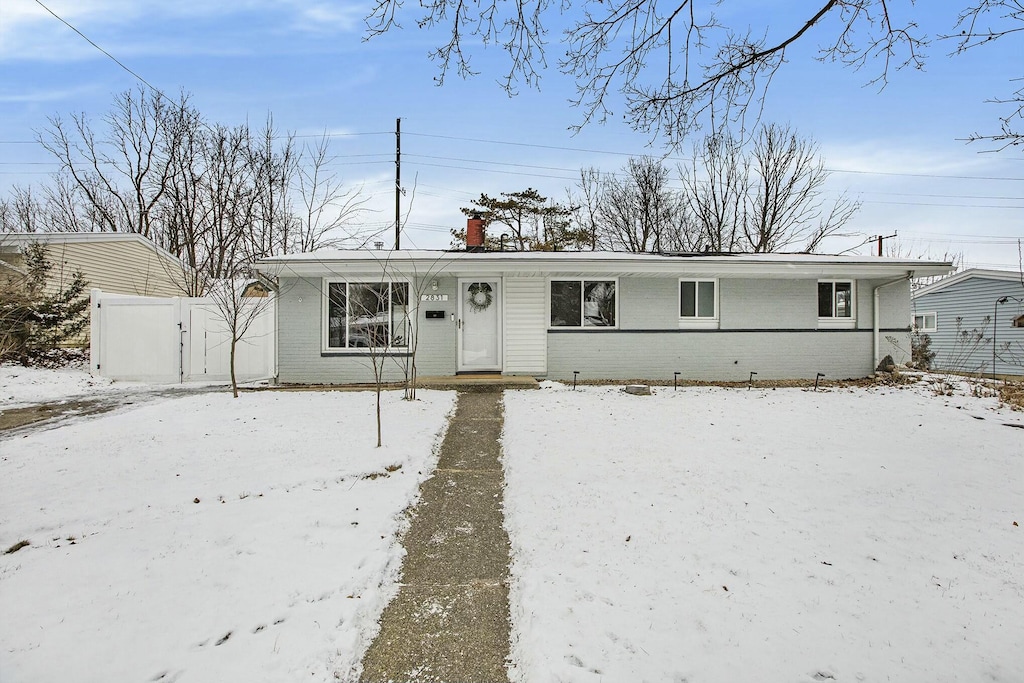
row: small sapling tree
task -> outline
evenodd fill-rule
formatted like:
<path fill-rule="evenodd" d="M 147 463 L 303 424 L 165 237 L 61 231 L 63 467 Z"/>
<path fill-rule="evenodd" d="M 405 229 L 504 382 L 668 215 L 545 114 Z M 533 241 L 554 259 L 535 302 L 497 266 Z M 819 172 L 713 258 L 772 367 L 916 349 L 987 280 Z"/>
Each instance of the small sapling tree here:
<path fill-rule="evenodd" d="M 230 338 L 230 378 L 233 397 L 239 397 L 236 367 L 238 345 L 246 343 L 246 338 L 255 323 L 267 313 L 274 300 L 273 292 L 267 284 L 249 277 L 237 277 L 212 283 L 209 288 L 208 296 L 213 302 L 225 325 L 225 329 Z M 243 276 L 252 271 L 245 269 L 238 275 Z"/>

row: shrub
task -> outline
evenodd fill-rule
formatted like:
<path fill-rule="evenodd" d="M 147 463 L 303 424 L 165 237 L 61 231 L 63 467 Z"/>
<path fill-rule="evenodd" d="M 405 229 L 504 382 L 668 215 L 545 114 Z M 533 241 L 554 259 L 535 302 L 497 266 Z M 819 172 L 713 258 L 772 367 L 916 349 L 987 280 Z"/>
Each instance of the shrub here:
<path fill-rule="evenodd" d="M 929 335 L 915 331 L 911 338 L 911 357 L 915 367 L 922 370 L 930 370 L 937 352 L 930 350 L 931 339 Z"/>
<path fill-rule="evenodd" d="M 42 245 L 35 243 L 27 247 L 24 253 L 26 272 L 23 278 L 9 278 L 0 284 L 0 360 L 14 360 L 25 365 L 38 364 L 50 364 L 52 359 L 62 357 L 57 351 L 60 346 L 76 339 L 88 324 L 89 298 L 85 291 L 87 284 L 81 272 L 75 272 L 66 286 L 48 291 L 46 285 L 52 266 Z"/>

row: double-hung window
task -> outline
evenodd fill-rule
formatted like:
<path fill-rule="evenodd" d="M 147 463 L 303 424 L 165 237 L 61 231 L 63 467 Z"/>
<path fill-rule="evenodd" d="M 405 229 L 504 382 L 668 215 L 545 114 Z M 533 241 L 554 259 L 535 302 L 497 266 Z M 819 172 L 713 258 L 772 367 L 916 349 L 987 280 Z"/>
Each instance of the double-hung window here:
<path fill-rule="evenodd" d="M 551 280 L 550 285 L 550 327 L 561 327 L 606 328 L 617 326 L 616 280 Z"/>
<path fill-rule="evenodd" d="M 358 349 L 403 349 L 408 346 L 409 328 L 409 284 L 405 282 L 327 282 L 327 304 L 326 345 L 329 350 Z"/>
<path fill-rule="evenodd" d="M 717 293 L 717 281 L 713 279 L 681 279 L 679 283 L 679 316 L 680 326 L 687 327 L 717 327 L 718 316 Z"/>
<path fill-rule="evenodd" d="M 828 327 L 851 327 L 855 326 L 854 299 L 854 286 L 852 281 L 831 280 L 817 282 L 818 299 L 818 312 L 819 326 Z"/>
<path fill-rule="evenodd" d="M 914 331 L 924 333 L 935 332 L 937 328 L 937 314 L 933 312 L 914 314 L 913 327 Z"/>

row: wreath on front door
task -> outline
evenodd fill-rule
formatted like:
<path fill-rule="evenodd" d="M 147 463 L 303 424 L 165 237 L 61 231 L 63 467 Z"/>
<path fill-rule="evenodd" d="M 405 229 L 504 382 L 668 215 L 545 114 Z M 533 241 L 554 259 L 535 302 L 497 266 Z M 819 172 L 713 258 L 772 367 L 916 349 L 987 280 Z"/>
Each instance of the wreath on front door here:
<path fill-rule="evenodd" d="M 468 288 L 469 297 L 468 298 L 468 303 L 471 309 L 475 312 L 480 312 L 489 308 L 493 302 L 493 294 L 492 287 L 487 282 L 472 283 Z"/>

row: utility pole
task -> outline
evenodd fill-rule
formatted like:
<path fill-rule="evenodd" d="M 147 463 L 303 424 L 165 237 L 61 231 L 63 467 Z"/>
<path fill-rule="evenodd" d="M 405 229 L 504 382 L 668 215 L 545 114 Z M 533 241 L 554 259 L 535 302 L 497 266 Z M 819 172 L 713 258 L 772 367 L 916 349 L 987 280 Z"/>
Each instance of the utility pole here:
<path fill-rule="evenodd" d="M 877 241 L 877 256 L 881 257 L 883 254 L 883 250 L 882 245 L 884 240 L 897 237 L 897 233 L 895 231 L 892 235 L 886 236 L 879 235 L 875 238 Z"/>
<path fill-rule="evenodd" d="M 401 165 L 401 153 L 400 118 L 396 118 L 396 153 L 395 200 L 395 250 L 400 250 L 400 231 L 401 227 L 400 212 L 401 180 L 400 163 Z"/>

